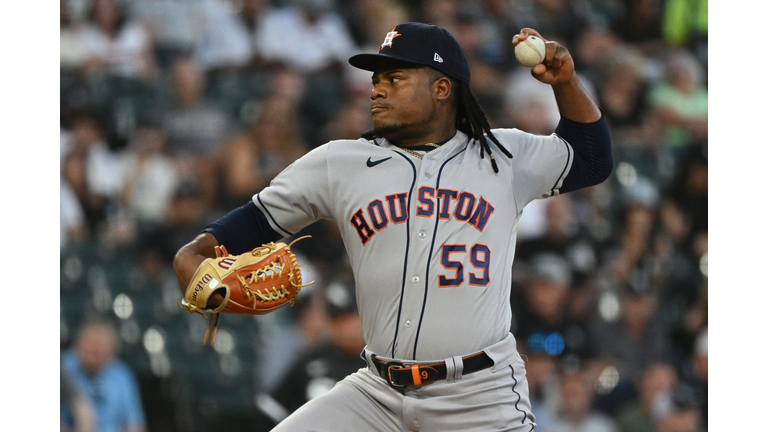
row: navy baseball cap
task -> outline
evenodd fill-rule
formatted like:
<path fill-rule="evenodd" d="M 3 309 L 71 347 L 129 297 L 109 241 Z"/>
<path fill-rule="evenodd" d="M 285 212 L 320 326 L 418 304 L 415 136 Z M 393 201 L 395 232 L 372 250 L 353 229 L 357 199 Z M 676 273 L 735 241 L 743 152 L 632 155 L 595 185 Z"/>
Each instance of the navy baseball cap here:
<path fill-rule="evenodd" d="M 379 60 L 383 58 L 392 59 L 431 67 L 469 85 L 470 72 L 468 63 L 462 49 L 454 37 L 447 31 L 439 26 L 420 23 L 409 22 L 397 25 L 392 31 L 388 32 L 382 44 L 378 54 L 359 54 L 351 57 L 348 62 L 354 67 L 365 70 L 374 71 Z"/>

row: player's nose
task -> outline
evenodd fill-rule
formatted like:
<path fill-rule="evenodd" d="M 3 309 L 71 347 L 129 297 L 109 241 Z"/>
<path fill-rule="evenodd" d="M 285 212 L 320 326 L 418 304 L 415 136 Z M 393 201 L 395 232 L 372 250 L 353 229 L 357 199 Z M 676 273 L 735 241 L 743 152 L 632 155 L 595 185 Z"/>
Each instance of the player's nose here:
<path fill-rule="evenodd" d="M 370 95 L 371 100 L 374 100 L 378 98 L 382 98 L 386 97 L 386 92 L 383 85 L 378 84 L 377 85 L 373 85 Z"/>

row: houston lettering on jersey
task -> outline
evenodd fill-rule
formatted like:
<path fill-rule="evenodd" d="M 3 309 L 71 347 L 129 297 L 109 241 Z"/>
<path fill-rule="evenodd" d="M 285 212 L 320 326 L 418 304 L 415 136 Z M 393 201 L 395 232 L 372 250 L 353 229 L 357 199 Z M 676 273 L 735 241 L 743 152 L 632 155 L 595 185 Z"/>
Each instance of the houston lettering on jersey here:
<path fill-rule="evenodd" d="M 429 218 L 436 214 L 439 219 L 448 220 L 452 218 L 458 221 L 466 222 L 482 232 L 494 210 L 493 206 L 482 197 L 478 198 L 470 192 L 465 191 L 460 193 L 456 190 L 444 189 L 436 189 L 432 187 L 424 186 L 418 189 L 418 206 L 416 210 L 416 216 Z M 404 192 L 386 196 L 384 200 L 378 199 L 371 201 L 365 208 L 361 207 L 352 215 L 350 222 L 358 234 L 363 244 L 367 243 L 375 233 L 387 227 L 390 222 L 397 224 L 407 221 L 408 215 L 407 203 L 408 194 Z"/>

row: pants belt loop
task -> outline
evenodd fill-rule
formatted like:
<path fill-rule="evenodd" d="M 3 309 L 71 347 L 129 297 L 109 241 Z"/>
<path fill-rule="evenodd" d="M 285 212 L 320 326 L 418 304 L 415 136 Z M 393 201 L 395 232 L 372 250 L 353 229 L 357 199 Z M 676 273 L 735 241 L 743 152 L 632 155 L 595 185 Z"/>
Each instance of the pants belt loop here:
<path fill-rule="evenodd" d="M 446 379 L 445 377 L 446 382 L 454 382 L 455 380 L 455 372 L 456 368 L 454 359 L 452 358 L 447 358 L 449 359 L 445 359 L 446 373 Z"/>
<path fill-rule="evenodd" d="M 362 356 L 368 365 L 369 368 L 374 372 L 378 374 L 378 370 L 375 363 L 374 359 L 375 355 L 371 352 L 366 349 L 363 352 Z"/>
<path fill-rule="evenodd" d="M 461 380 L 463 375 L 463 370 L 464 364 L 461 356 L 455 356 L 446 360 L 446 366 L 451 365 L 448 369 L 447 377 L 451 377 L 446 379 L 451 382 Z"/>

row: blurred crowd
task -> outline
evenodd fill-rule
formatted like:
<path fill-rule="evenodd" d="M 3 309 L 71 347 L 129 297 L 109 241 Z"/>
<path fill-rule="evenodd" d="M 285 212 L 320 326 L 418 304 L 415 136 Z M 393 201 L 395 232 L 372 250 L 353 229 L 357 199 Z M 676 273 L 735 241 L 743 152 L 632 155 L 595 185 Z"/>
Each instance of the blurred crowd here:
<path fill-rule="evenodd" d="M 345 374 L 365 365 L 360 359 L 339 360 L 340 352 L 359 352 L 354 307 L 332 305 L 348 294 L 348 260 L 334 225 L 320 221 L 297 234 L 314 236 L 295 245 L 316 283 L 296 305 L 261 318 L 224 316 L 213 350 L 202 345 L 206 321 L 177 307 L 179 292 L 172 269 L 173 254 L 210 222 L 245 203 L 296 158 L 331 139 L 355 139 L 370 128 L 369 107 L 370 73 L 352 68 L 346 60 L 357 52 L 377 52 L 385 34 L 402 21 L 435 23 L 449 30 L 463 46 L 471 68 L 471 86 L 493 127 L 512 127 L 539 134 L 551 134 L 560 119 L 551 89 L 537 82 L 515 59 L 510 39 L 525 26 L 569 48 L 583 83 L 602 108 L 611 131 L 615 166 L 611 178 L 599 186 L 531 203 L 521 218 L 512 286 L 513 333 L 525 358 L 537 431 L 698 432 L 707 430 L 707 341 L 708 153 L 707 0 L 60 0 L 60 104 L 61 340 L 63 360 L 78 346 L 80 328 L 108 321 L 115 348 L 112 362 L 125 362 L 141 389 L 140 417 L 147 430 L 205 430 L 212 424 L 263 430 Z M 73 414 L 61 419 L 68 430 L 80 430 Z M 68 386 L 67 401 L 76 401 L 78 385 Z M 339 311 L 353 312 L 339 325 Z M 340 348 L 332 336 L 347 334 Z M 85 424 L 94 425 L 92 409 Z"/>

